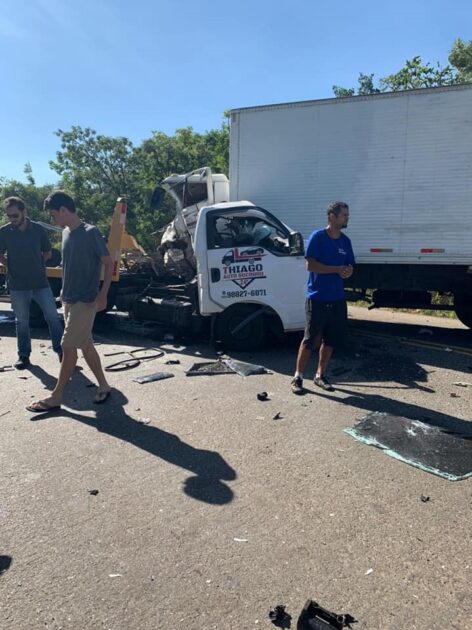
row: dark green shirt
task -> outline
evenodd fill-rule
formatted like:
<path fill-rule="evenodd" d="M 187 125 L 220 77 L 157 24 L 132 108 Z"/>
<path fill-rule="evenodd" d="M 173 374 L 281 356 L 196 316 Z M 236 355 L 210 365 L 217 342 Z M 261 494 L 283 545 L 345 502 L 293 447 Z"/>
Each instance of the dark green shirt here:
<path fill-rule="evenodd" d="M 8 286 L 10 290 L 28 290 L 46 288 L 48 284 L 43 253 L 51 250 L 51 245 L 46 230 L 36 222 L 27 219 L 27 228 L 23 231 L 9 224 L 0 227 L 0 256 L 6 253 L 8 270 L 7 277 Z"/>

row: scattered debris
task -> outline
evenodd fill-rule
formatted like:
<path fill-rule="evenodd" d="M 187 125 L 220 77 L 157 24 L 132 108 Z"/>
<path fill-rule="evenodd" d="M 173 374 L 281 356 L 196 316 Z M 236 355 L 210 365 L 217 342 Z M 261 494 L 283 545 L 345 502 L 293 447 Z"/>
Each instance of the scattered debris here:
<path fill-rule="evenodd" d="M 235 360 L 230 358 L 222 360 L 231 370 L 241 376 L 246 377 L 252 375 L 256 375 L 265 374 L 269 373 L 267 369 L 263 366 Z"/>
<path fill-rule="evenodd" d="M 365 574 L 366 576 L 371 574 L 373 573 L 373 569 L 371 568 L 369 569 L 365 572 Z"/>
<path fill-rule="evenodd" d="M 277 412 L 272 418 L 272 420 L 276 420 L 283 419 L 283 417 L 281 413 L 282 412 Z"/>
<path fill-rule="evenodd" d="M 1 575 L 10 568 L 10 567 L 12 563 L 12 559 L 10 556 L 4 555 L 0 555 L 0 575 Z"/>
<path fill-rule="evenodd" d="M 236 537 L 232 539 L 236 542 L 244 543 L 248 542 L 248 539 L 244 538 L 238 538 Z"/>
<path fill-rule="evenodd" d="M 140 423 L 146 425 L 150 424 L 151 421 L 150 418 L 147 418 L 143 417 L 136 420 Z"/>
<path fill-rule="evenodd" d="M 13 369 L 15 368 L 11 365 L 7 365 L 5 366 L 1 366 L 0 368 L 0 372 L 11 371 L 15 370 Z"/>
<path fill-rule="evenodd" d="M 257 394 L 257 399 L 260 401 L 265 401 L 269 400 L 268 393 L 264 391 Z"/>
<path fill-rule="evenodd" d="M 472 383 L 465 382 L 461 381 L 458 381 L 453 383 L 453 385 L 460 387 L 465 387 L 463 388 L 471 387 L 472 385 Z"/>
<path fill-rule="evenodd" d="M 232 369 L 227 366 L 220 357 L 216 361 L 210 362 L 204 362 L 194 363 L 186 372 L 186 376 L 207 375 L 211 375 L 230 374 L 234 373 Z"/>
<path fill-rule="evenodd" d="M 144 347 L 131 350 L 121 351 L 110 353 L 105 353 L 104 356 L 109 356 L 128 355 L 128 358 L 112 363 L 105 367 L 105 371 L 112 371 L 110 372 L 122 371 L 134 368 L 141 364 L 141 362 L 147 361 L 159 358 L 165 355 L 164 351 L 157 348 L 148 348 Z"/>
<path fill-rule="evenodd" d="M 422 494 L 420 497 L 421 501 L 424 503 L 429 502 L 430 500 L 430 496 L 427 496 Z"/>
<path fill-rule="evenodd" d="M 116 573 L 112 574 L 109 574 L 110 579 L 111 578 L 122 577 L 122 574 Z"/>
<path fill-rule="evenodd" d="M 461 398 L 459 397 L 461 396 L 456 393 L 450 393 L 450 397 L 455 398 Z"/>
<path fill-rule="evenodd" d="M 149 375 L 137 377 L 131 380 L 138 383 L 143 384 L 153 382 L 170 378 L 174 377 L 174 374 L 167 372 L 157 372 Z"/>
<path fill-rule="evenodd" d="M 10 413 L 10 410 L 8 410 L 6 411 L 1 414 L 0 413 L 0 418 Z"/>
<path fill-rule="evenodd" d="M 286 611 L 284 605 L 278 605 L 274 607 L 276 608 L 270 610 L 268 616 L 272 623 L 277 627 L 285 629 L 289 629 L 291 626 L 291 616 Z"/>
<path fill-rule="evenodd" d="M 170 359 L 165 362 L 166 365 L 176 365 L 181 363 L 179 359 Z"/>
<path fill-rule="evenodd" d="M 99 490 L 97 489 L 91 489 L 93 490 L 88 490 L 88 493 L 93 496 L 97 496 L 99 494 Z"/>
<path fill-rule="evenodd" d="M 418 332 L 418 334 L 424 334 L 432 336 L 434 335 L 434 332 L 430 329 L 425 328 L 421 328 Z"/>
<path fill-rule="evenodd" d="M 464 427 L 463 432 L 458 432 L 454 425 L 438 427 L 421 421 L 386 413 L 373 412 L 369 414 L 353 427 L 344 431 L 360 442 L 369 445 L 382 449 L 384 453 L 402 462 L 451 481 L 458 481 L 472 476 L 472 431 Z"/>
<path fill-rule="evenodd" d="M 351 629 L 351 625 L 357 621 L 349 614 L 340 614 L 333 613 L 323 608 L 316 602 L 312 600 L 308 600 L 305 605 L 297 621 L 297 630 L 341 630 L 346 627 Z"/>

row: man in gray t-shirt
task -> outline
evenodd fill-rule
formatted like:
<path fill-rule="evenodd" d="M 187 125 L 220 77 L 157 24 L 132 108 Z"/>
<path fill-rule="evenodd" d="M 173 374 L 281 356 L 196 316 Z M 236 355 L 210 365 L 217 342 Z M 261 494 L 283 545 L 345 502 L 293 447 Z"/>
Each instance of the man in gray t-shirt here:
<path fill-rule="evenodd" d="M 74 200 L 63 191 L 55 191 L 44 201 L 44 209 L 49 212 L 56 224 L 63 228 L 62 252 L 63 262 L 63 280 L 61 298 L 64 305 L 65 330 L 62 340 L 63 358 L 57 384 L 49 397 L 33 403 L 26 408 L 33 412 L 46 412 L 61 406 L 65 388 L 73 373 L 77 362 L 77 350 L 81 349 L 86 362 L 97 379 L 98 387 L 94 400 L 96 404 L 103 404 L 110 395 L 111 389 L 105 377 L 98 354 L 94 346 L 91 334 L 96 312 L 106 309 L 108 291 L 113 271 L 113 263 L 102 235 L 96 227 L 82 222 L 76 213 Z M 102 285 L 99 287 L 102 265 L 104 269 Z"/>
<path fill-rule="evenodd" d="M 51 245 L 46 230 L 39 224 L 27 218 L 25 203 L 21 198 L 12 196 L 4 200 L 3 207 L 9 223 L 0 227 L 0 262 L 7 267 L 7 282 L 12 306 L 15 316 L 18 353 L 18 359 L 14 364 L 17 369 L 25 369 L 30 365 L 31 343 L 31 334 L 29 325 L 31 301 L 34 300 L 41 309 L 49 328 L 53 349 L 62 358 L 61 342 L 63 327 L 56 307 L 55 300 L 46 273 L 46 262 L 51 258 Z"/>

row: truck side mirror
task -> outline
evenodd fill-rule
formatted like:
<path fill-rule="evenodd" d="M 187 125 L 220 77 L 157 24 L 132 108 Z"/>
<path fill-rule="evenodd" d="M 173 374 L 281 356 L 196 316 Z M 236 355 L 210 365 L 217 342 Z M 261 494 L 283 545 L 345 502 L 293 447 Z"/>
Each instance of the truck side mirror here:
<path fill-rule="evenodd" d="M 289 234 L 289 249 L 291 255 L 301 256 L 305 253 L 303 237 L 302 237 L 301 233 L 297 232 L 293 232 Z"/>
<path fill-rule="evenodd" d="M 151 210 L 159 210 L 163 206 L 165 194 L 166 191 L 161 187 L 156 187 L 153 191 L 150 202 L 150 206 Z"/>

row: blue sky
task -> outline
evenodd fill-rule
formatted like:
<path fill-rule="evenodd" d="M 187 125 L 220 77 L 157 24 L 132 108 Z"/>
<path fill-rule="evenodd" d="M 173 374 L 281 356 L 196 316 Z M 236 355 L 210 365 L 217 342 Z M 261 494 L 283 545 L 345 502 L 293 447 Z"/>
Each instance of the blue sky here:
<path fill-rule="evenodd" d="M 37 183 L 54 182 L 57 178 L 47 167 L 60 145 L 53 131 L 74 125 L 89 126 L 106 135 L 126 136 L 137 144 L 157 130 L 172 134 L 177 128 L 191 126 L 198 131 L 219 127 L 225 109 L 279 102 L 332 97 L 332 85 L 355 86 L 359 72 L 374 73 L 377 78 L 397 71 L 407 59 L 420 54 L 425 61 L 446 63 L 448 52 L 456 38 L 472 40 L 472 3 L 468 0 L 408 0 L 386 3 L 370 0 L 328 2 L 316 0 L 218 2 L 211 0 L 2 0 L 0 4 L 0 65 L 1 73 L 0 126 L 0 176 L 23 179 L 23 165 L 30 161 Z"/>

